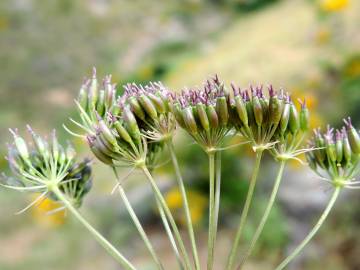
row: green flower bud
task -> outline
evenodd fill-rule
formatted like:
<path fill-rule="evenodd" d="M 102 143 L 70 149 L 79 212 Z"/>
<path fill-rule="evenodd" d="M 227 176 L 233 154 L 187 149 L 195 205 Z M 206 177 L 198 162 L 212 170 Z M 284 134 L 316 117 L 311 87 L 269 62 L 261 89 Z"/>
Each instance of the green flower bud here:
<path fill-rule="evenodd" d="M 9 129 L 9 130 L 12 134 L 14 138 L 14 142 L 17 150 L 20 156 L 24 161 L 28 161 L 29 159 L 29 153 L 27 145 L 24 139 L 18 135 L 16 130 Z"/>
<path fill-rule="evenodd" d="M 117 141 L 115 136 L 112 131 L 107 125 L 103 119 L 98 115 L 97 114 L 98 118 L 98 127 L 101 132 L 102 135 L 103 133 L 104 138 L 109 144 L 113 146 L 117 146 Z"/>
<path fill-rule="evenodd" d="M 158 116 L 157 113 L 157 111 L 153 103 L 152 102 L 146 95 L 142 94 L 138 97 L 138 99 L 139 101 L 144 110 L 149 116 L 152 119 L 156 120 Z"/>
<path fill-rule="evenodd" d="M 113 163 L 112 159 L 108 156 L 104 154 L 95 146 L 94 142 L 94 138 L 88 137 L 87 136 L 88 143 L 90 147 L 90 149 L 97 159 L 98 159 L 102 162 L 108 165 L 113 165 Z"/>
<path fill-rule="evenodd" d="M 243 125 L 248 126 L 248 117 L 247 113 L 246 106 L 242 98 L 243 97 L 237 96 L 234 97 L 235 105 L 238 116 L 240 119 Z"/>
<path fill-rule="evenodd" d="M 79 93 L 78 99 L 79 103 L 84 110 L 87 110 L 88 97 L 87 95 L 86 86 L 87 86 L 85 82 L 81 87 Z"/>
<path fill-rule="evenodd" d="M 329 158 L 331 162 L 336 162 L 337 159 L 336 154 L 336 148 L 334 143 L 331 138 L 327 138 L 325 141 L 325 147 L 326 153 Z"/>
<path fill-rule="evenodd" d="M 196 106 L 197 114 L 201 124 L 204 129 L 204 130 L 209 131 L 210 127 L 210 125 L 208 117 L 206 112 L 206 108 L 204 104 L 200 103 L 199 102 Z"/>
<path fill-rule="evenodd" d="M 209 119 L 210 127 L 213 129 L 217 128 L 219 125 L 219 119 L 216 111 L 214 106 L 213 105 L 209 105 L 207 106 L 206 107 L 206 111 L 208 119 Z"/>
<path fill-rule="evenodd" d="M 91 109 L 95 108 L 96 102 L 97 104 L 98 96 L 98 84 L 96 76 L 96 69 L 94 66 L 92 77 L 90 81 L 89 92 L 89 105 L 90 109 Z"/>
<path fill-rule="evenodd" d="M 27 128 L 32 137 L 36 150 L 43 156 L 44 156 L 46 160 L 49 156 L 49 153 L 48 148 L 44 140 L 38 135 L 33 131 L 29 125 L 27 125 Z"/>
<path fill-rule="evenodd" d="M 152 102 L 154 105 L 156 109 L 159 114 L 162 114 L 166 112 L 166 107 L 162 99 L 159 97 L 151 93 L 147 93 L 147 94 L 149 98 Z"/>
<path fill-rule="evenodd" d="M 290 108 L 289 125 L 290 131 L 293 135 L 294 134 L 298 131 L 300 126 L 298 112 L 295 105 L 292 103 L 291 102 Z"/>
<path fill-rule="evenodd" d="M 141 106 L 136 97 L 132 96 L 128 98 L 128 102 L 133 113 L 140 119 L 144 121 L 145 119 L 145 114 Z"/>
<path fill-rule="evenodd" d="M 103 116 L 105 112 L 105 92 L 104 90 L 100 90 L 99 95 L 99 96 L 96 107 L 96 111 L 97 111 L 99 115 Z"/>
<path fill-rule="evenodd" d="M 316 149 L 318 150 L 314 150 L 315 155 L 318 162 L 321 163 L 325 160 L 326 156 L 325 150 L 323 149 Z M 320 134 L 321 133 L 316 133 L 315 138 L 315 147 L 317 148 L 321 148 L 325 147 L 325 142 L 323 138 Z"/>
<path fill-rule="evenodd" d="M 246 105 L 246 107 L 248 118 L 248 122 L 249 126 L 252 126 L 255 122 L 253 107 L 252 103 L 251 101 L 247 101 L 245 105 Z"/>
<path fill-rule="evenodd" d="M 342 162 L 343 158 L 343 141 L 342 137 L 341 132 L 337 130 L 336 133 L 336 142 L 335 142 L 337 162 L 340 163 Z"/>
<path fill-rule="evenodd" d="M 305 132 L 306 131 L 309 129 L 309 112 L 307 106 L 306 108 L 306 104 L 305 100 L 301 103 L 300 120 L 300 126 L 301 130 Z"/>
<path fill-rule="evenodd" d="M 193 114 L 192 107 L 188 106 L 189 107 L 185 107 L 182 111 L 182 116 L 185 124 L 188 130 L 191 134 L 196 134 L 197 132 L 197 126 L 194 115 Z"/>
<path fill-rule="evenodd" d="M 356 129 L 352 126 L 350 117 L 348 120 L 344 120 L 344 121 L 346 125 L 346 129 L 348 138 L 351 148 L 352 152 L 356 155 L 359 155 L 360 153 L 360 137 Z"/>
<path fill-rule="evenodd" d="M 282 101 L 275 95 L 271 96 L 270 95 L 269 104 L 269 117 L 270 123 L 276 126 L 279 124 L 282 114 Z"/>
<path fill-rule="evenodd" d="M 216 99 L 216 109 L 218 116 L 220 125 L 225 126 L 227 125 L 229 118 L 229 114 L 227 105 L 227 101 L 225 96 L 221 96 Z"/>
<path fill-rule="evenodd" d="M 131 137 L 127 131 L 122 125 L 119 121 L 115 121 L 117 122 L 114 122 L 114 126 L 118 134 L 122 139 L 130 144 L 134 143 L 133 142 Z"/>
<path fill-rule="evenodd" d="M 288 126 L 289 121 L 290 117 L 290 103 L 288 102 L 287 101 L 284 105 L 284 106 L 280 122 L 280 129 L 282 134 L 284 134 Z"/>
<path fill-rule="evenodd" d="M 352 153 L 351 148 L 346 132 L 344 132 L 343 137 L 343 149 L 344 157 L 347 163 L 349 163 L 351 161 L 352 157 Z"/>
<path fill-rule="evenodd" d="M 141 133 L 137 123 L 136 119 L 134 115 L 129 108 L 130 107 L 125 106 L 123 112 L 123 119 L 128 131 L 132 137 L 133 138 L 137 141 L 135 142 L 140 142 L 141 138 L 140 140 Z"/>
<path fill-rule="evenodd" d="M 257 96 L 253 96 L 252 99 L 253 110 L 255 118 L 255 121 L 258 126 L 262 126 L 261 125 L 263 121 L 263 115 L 262 106 L 260 102 L 258 97 Z"/>
<path fill-rule="evenodd" d="M 171 110 L 178 124 L 183 128 L 187 127 L 186 126 L 182 115 L 181 105 L 178 103 L 176 103 L 172 105 Z"/>

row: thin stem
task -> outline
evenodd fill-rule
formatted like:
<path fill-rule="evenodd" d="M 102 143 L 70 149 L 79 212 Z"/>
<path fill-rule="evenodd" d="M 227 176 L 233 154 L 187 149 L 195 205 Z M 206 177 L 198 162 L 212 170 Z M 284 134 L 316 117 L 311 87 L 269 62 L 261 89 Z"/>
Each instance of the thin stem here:
<path fill-rule="evenodd" d="M 244 208 L 241 215 L 240 222 L 238 229 L 236 233 L 234 242 L 232 247 L 230 253 L 227 264 L 226 270 L 230 270 L 233 269 L 233 268 L 235 257 L 237 253 L 240 240 L 247 218 L 252 199 L 256 184 L 260 166 L 263 151 L 259 150 L 256 152 L 256 156 L 255 163 L 253 173 L 251 178 L 249 188 L 244 206 Z"/>
<path fill-rule="evenodd" d="M 117 170 L 113 166 L 113 171 L 118 182 L 118 190 L 122 200 L 133 222 L 141 237 L 145 244 L 153 259 L 155 263 L 158 267 L 158 269 L 162 270 L 164 269 L 152 245 L 137 216 L 128 199 L 119 177 Z"/>
<path fill-rule="evenodd" d="M 142 166 L 139 168 L 141 168 L 148 179 L 157 198 L 169 221 L 173 231 L 176 239 L 179 245 L 180 252 L 181 252 L 184 258 L 185 265 L 187 270 L 188 270 L 192 269 L 188 255 L 184 244 L 174 219 L 169 208 L 166 203 L 164 198 L 151 174 L 146 166 Z"/>
<path fill-rule="evenodd" d="M 279 266 L 277 266 L 275 270 L 280 270 L 285 268 L 302 250 L 310 241 L 318 231 L 330 212 L 334 205 L 336 201 L 341 190 L 341 187 L 336 187 L 331 197 L 327 206 L 317 222 L 313 228 L 306 237 L 297 247 Z"/>
<path fill-rule="evenodd" d="M 113 258 L 117 261 L 127 270 L 136 270 L 136 269 L 118 250 L 107 240 L 94 228 L 85 220 L 77 210 L 69 201 L 63 194 L 59 189 L 58 187 L 55 187 L 50 190 L 56 195 L 56 196 L 77 219 L 78 219 L 80 223 L 84 225 L 94 237 Z"/>
<path fill-rule="evenodd" d="M 238 267 L 238 269 L 242 269 L 241 268 L 245 263 L 248 258 L 251 254 L 260 236 L 267 221 L 272 208 L 275 201 L 278 190 L 280 185 L 284 170 L 286 162 L 287 161 L 281 161 L 280 164 L 279 170 L 274 184 L 271 195 L 269 200 L 262 218 L 252 239 L 250 243 L 250 245 L 243 258 L 241 263 Z"/>
<path fill-rule="evenodd" d="M 200 264 L 197 249 L 196 243 L 193 226 L 187 197 L 184 183 L 180 170 L 173 143 L 170 141 L 168 141 L 167 144 L 175 172 L 177 181 L 180 191 L 182 197 L 184 213 L 185 213 L 186 220 L 188 232 L 192 248 L 193 257 L 195 265 L 195 270 L 200 270 Z"/>
<path fill-rule="evenodd" d="M 215 163 L 216 169 L 215 167 L 216 177 L 215 196 L 215 239 L 216 241 L 216 237 L 218 225 L 218 221 L 220 204 L 221 186 L 221 152 L 217 152 L 215 158 Z"/>
<path fill-rule="evenodd" d="M 156 196 L 155 200 L 159 211 L 160 216 L 164 226 L 165 230 L 167 234 L 173 250 L 179 266 L 179 269 L 184 269 L 184 264 L 179 253 L 174 237 L 172 232 L 165 214 L 163 209 L 159 201 Z"/>
<path fill-rule="evenodd" d="M 215 155 L 214 153 L 210 153 L 208 154 L 209 162 L 209 221 L 208 242 L 208 251 L 207 268 L 208 270 L 212 270 L 213 268 L 214 256 L 215 234 L 216 227 L 215 216 L 215 198 L 214 200 L 215 194 Z"/>

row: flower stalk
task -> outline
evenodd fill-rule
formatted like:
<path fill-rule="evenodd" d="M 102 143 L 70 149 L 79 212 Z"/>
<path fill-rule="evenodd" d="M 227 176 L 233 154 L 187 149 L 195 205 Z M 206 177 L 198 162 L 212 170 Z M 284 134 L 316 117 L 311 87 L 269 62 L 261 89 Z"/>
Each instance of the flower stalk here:
<path fill-rule="evenodd" d="M 196 243 L 194 232 L 193 225 L 191 218 L 189 206 L 184 183 L 180 170 L 177 158 L 175 152 L 174 146 L 171 140 L 168 140 L 166 143 L 170 153 L 171 158 L 175 172 L 177 183 L 179 187 L 183 203 L 183 207 L 185 215 L 187 226 L 187 228 L 192 248 L 193 257 L 196 270 L 199 270 L 200 268 L 199 256 L 198 255 Z"/>
<path fill-rule="evenodd" d="M 252 239 L 251 240 L 250 245 L 242 259 L 242 261 L 238 267 L 238 269 L 241 269 L 242 267 L 246 262 L 246 261 L 251 254 L 261 234 L 270 214 L 273 206 L 279 189 L 283 174 L 286 163 L 286 161 L 284 160 L 280 162 L 280 166 L 278 172 L 270 197 L 270 198 L 266 207 L 264 213 L 258 226 Z"/>
<path fill-rule="evenodd" d="M 256 152 L 256 154 L 255 163 L 252 176 L 250 182 L 249 189 L 246 198 L 244 206 L 240 219 L 240 221 L 235 237 L 230 253 L 228 259 L 226 270 L 232 270 L 234 266 L 235 260 L 237 253 L 240 241 L 246 222 L 248 214 L 251 204 L 256 184 L 263 152 L 263 151 L 260 150 Z"/>
<path fill-rule="evenodd" d="M 147 167 L 143 165 L 139 167 L 143 172 L 149 181 L 156 197 L 169 222 L 175 236 L 176 241 L 178 242 L 179 248 L 184 260 L 185 265 L 185 269 L 189 270 L 192 269 L 188 254 L 186 250 L 185 246 L 178 228 L 173 217 L 169 208 L 166 203 L 164 198 L 156 183 Z"/>
<path fill-rule="evenodd" d="M 117 185 L 120 196 L 132 220 L 135 226 L 146 246 L 153 259 L 159 270 L 163 270 L 164 269 L 152 245 L 137 216 L 128 199 L 119 177 L 118 173 L 115 167 L 113 167 L 113 171 L 116 178 L 118 182 L 118 185 Z"/>
<path fill-rule="evenodd" d="M 106 239 L 93 227 L 86 221 L 76 209 L 63 194 L 60 190 L 60 189 L 55 186 L 50 190 L 57 196 L 57 197 L 65 206 L 78 220 L 94 237 L 105 250 L 123 267 L 127 270 L 136 270 L 136 269 L 118 250 Z"/>
<path fill-rule="evenodd" d="M 340 193 L 341 189 L 341 187 L 336 187 L 338 188 L 335 188 L 333 193 L 329 201 L 327 206 L 317 222 L 313 228 L 305 238 L 295 249 L 292 253 L 277 266 L 275 270 L 281 270 L 285 268 L 304 248 L 310 241 L 313 238 L 324 222 L 332 209 Z"/>

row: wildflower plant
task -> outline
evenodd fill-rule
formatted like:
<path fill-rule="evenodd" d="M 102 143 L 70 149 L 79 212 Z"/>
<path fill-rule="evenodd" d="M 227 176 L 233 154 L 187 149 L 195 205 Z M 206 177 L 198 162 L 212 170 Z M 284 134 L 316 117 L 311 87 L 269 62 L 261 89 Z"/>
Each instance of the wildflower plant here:
<path fill-rule="evenodd" d="M 317 128 L 313 137 L 304 149 L 302 143 L 309 129 L 309 114 L 305 100 L 300 102 L 300 108 L 295 105 L 291 96 L 282 90 L 276 92 L 272 86 L 268 86 L 268 95 L 264 94 L 262 86 L 250 86 L 248 90 L 242 90 L 233 83 L 230 92 L 217 75 L 206 81 L 202 87 L 193 87 L 178 93 L 171 91 L 160 82 L 151 82 L 146 85 L 131 83 L 126 84 L 122 95 L 117 93 L 116 86 L 111 83 L 111 76 L 107 76 L 100 85 L 94 68 L 91 79 L 85 79 L 76 102 L 80 120 L 69 120 L 82 130 L 78 133 L 64 126 L 70 134 L 84 139 L 96 159 L 113 170 L 116 180 L 113 192 L 118 191 L 123 202 L 157 269 L 165 268 L 127 197 L 123 182 L 135 169 L 142 171 L 151 186 L 163 225 L 180 269 L 189 270 L 202 270 L 199 257 L 186 189 L 177 158 L 173 139 L 178 126 L 186 131 L 209 157 L 209 212 L 207 269 L 212 270 L 214 266 L 216 239 L 219 215 L 221 190 L 221 152 L 238 145 L 225 146 L 226 138 L 235 135 L 241 136 L 243 142 L 249 144 L 256 155 L 248 192 L 231 249 L 224 270 L 242 269 L 257 243 L 274 204 L 286 164 L 289 160 L 294 159 L 311 168 L 320 178 L 334 186 L 334 193 L 316 225 L 299 245 L 275 270 L 283 269 L 301 251 L 317 232 L 333 207 L 342 188 L 360 189 L 360 182 L 355 180 L 359 173 L 360 145 L 360 135 L 348 119 L 344 120 L 345 126 L 335 132 L 330 126 L 324 134 Z M 138 269 L 83 218 L 77 210 L 92 187 L 91 160 L 76 161 L 75 152 L 71 145 L 64 147 L 59 144 L 54 131 L 48 141 L 39 136 L 28 126 L 33 142 L 31 147 L 19 134 L 17 130 L 11 130 L 15 142 L 9 146 L 8 160 L 13 176 L 4 176 L 4 187 L 15 190 L 40 193 L 36 200 L 18 213 L 22 213 L 46 198 L 62 203 L 60 210 L 67 209 L 90 231 L 95 238 L 119 263 L 123 268 L 133 270 Z M 268 203 L 247 249 L 241 256 L 241 260 L 237 260 L 240 241 L 251 205 L 263 154 L 267 150 L 280 165 Z M 158 158 L 165 148 L 169 151 L 181 197 L 186 223 L 187 235 L 191 248 L 187 249 L 184 239 L 164 197 L 153 176 L 153 169 L 158 165 Z M 124 179 L 119 177 L 118 168 L 125 168 L 129 170 Z M 298 157 L 305 153 L 307 164 Z"/>

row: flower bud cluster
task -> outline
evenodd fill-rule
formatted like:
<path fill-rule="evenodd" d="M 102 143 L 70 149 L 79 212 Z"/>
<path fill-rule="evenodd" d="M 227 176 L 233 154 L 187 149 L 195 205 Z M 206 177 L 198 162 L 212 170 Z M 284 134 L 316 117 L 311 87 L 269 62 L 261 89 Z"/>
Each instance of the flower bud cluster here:
<path fill-rule="evenodd" d="M 31 135 L 33 141 L 32 145 L 28 144 L 23 137 L 19 135 L 17 130 L 10 130 L 14 138 L 13 144 L 9 145 L 7 160 L 14 177 L 5 177 L 7 180 L 6 186 L 13 189 L 38 192 L 45 192 L 48 197 L 57 200 L 51 192 L 51 185 L 55 185 L 63 192 L 67 195 L 74 205 L 78 207 L 81 205 L 83 198 L 90 189 L 92 181 L 91 176 L 91 171 L 88 159 L 81 162 L 76 162 L 74 148 L 69 144 L 65 149 L 58 141 L 54 131 L 49 141 L 36 134 L 28 125 L 28 130 Z"/>
<path fill-rule="evenodd" d="M 231 120 L 236 129 L 247 139 L 252 142 L 254 149 L 265 149 L 280 141 L 285 141 L 288 136 L 296 137 L 298 133 L 307 131 L 309 127 L 309 114 L 305 101 L 302 105 L 299 112 L 288 94 L 284 94 L 281 90 L 278 94 L 271 85 L 268 88 L 269 97 L 265 96 L 263 92 L 263 87 L 256 87 L 250 86 L 250 94 L 248 90 L 243 91 L 232 83 L 233 97 L 231 101 Z"/>
<path fill-rule="evenodd" d="M 171 102 L 169 90 L 160 82 L 150 82 L 149 84 L 144 86 L 133 83 L 130 83 L 124 86 L 125 92 L 121 99 L 123 103 L 129 106 L 135 117 L 143 134 L 149 139 L 153 141 L 160 141 L 170 139 L 175 128 L 175 120 L 170 110 L 170 104 Z"/>
<path fill-rule="evenodd" d="M 326 133 L 321 133 L 320 130 L 315 130 L 313 138 L 310 142 L 310 146 L 315 147 L 315 150 L 307 153 L 306 157 L 310 167 L 322 177 L 326 178 L 323 174 L 324 171 L 330 179 L 334 182 L 335 185 L 340 185 L 344 184 L 343 181 L 348 181 L 353 179 L 358 172 L 360 162 L 360 136 L 358 131 L 352 126 L 350 118 L 349 118 L 343 122 L 345 122 L 345 126 L 340 130 L 336 130 L 335 133 L 333 128 L 328 127 Z"/>
<path fill-rule="evenodd" d="M 96 70 L 94 67 L 91 79 L 85 79 L 84 82 L 80 88 L 79 94 L 76 103 L 80 112 L 82 122 L 79 126 L 84 129 L 88 133 L 94 133 L 94 128 L 93 124 L 97 119 L 97 115 L 103 117 L 109 112 L 116 115 L 118 114 L 120 108 L 117 104 L 116 95 L 116 84 L 111 83 L 111 75 L 105 76 L 100 87 L 96 74 Z"/>
<path fill-rule="evenodd" d="M 87 134 L 87 141 L 93 154 L 102 162 L 109 165 L 119 165 L 122 163 L 128 165 L 136 165 L 137 162 L 145 162 L 146 154 L 146 143 L 145 139 L 141 137 L 141 133 L 137 122 L 135 116 L 130 109 L 128 105 L 120 109 L 121 115 L 117 116 L 113 115 L 110 113 L 105 117 L 97 116 L 97 122 L 94 123 L 96 134 Z"/>
<path fill-rule="evenodd" d="M 172 105 L 172 111 L 179 125 L 187 131 L 194 139 L 198 143 L 208 152 L 217 150 L 224 138 L 229 132 L 231 129 L 230 120 L 229 95 L 226 93 L 224 85 L 216 75 L 215 77 L 207 81 L 204 85 L 202 89 L 189 89 L 183 92 L 178 96 L 174 97 Z"/>

